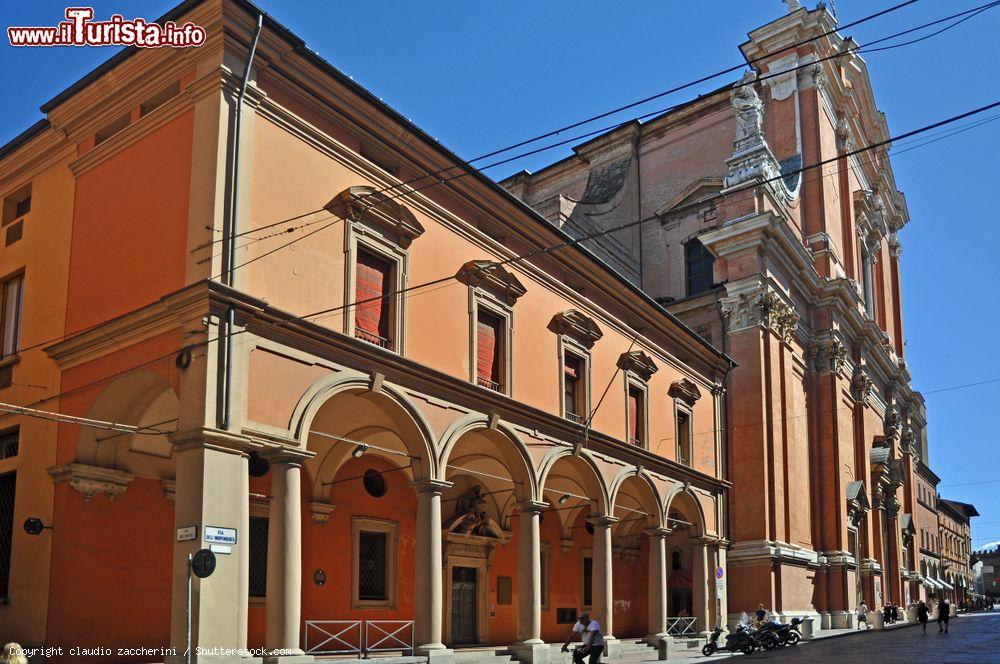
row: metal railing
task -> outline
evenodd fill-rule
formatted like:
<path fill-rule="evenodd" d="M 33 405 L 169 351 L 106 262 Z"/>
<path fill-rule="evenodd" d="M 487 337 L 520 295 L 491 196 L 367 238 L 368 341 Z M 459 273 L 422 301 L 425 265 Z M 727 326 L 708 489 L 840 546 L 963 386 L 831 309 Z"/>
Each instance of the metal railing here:
<path fill-rule="evenodd" d="M 383 652 L 408 651 L 411 657 L 414 653 L 414 622 L 399 620 L 370 620 L 365 622 L 365 640 L 364 653 L 365 657 L 370 653 Z"/>
<path fill-rule="evenodd" d="M 672 636 L 693 636 L 697 634 L 696 617 L 667 617 L 667 633 Z"/>
<path fill-rule="evenodd" d="M 334 620 L 332 621 L 305 621 L 304 638 L 304 649 L 306 654 L 354 654 L 361 656 L 363 649 L 363 621 Z M 310 636 L 319 643 L 310 645 Z"/>
<path fill-rule="evenodd" d="M 477 384 L 482 387 L 498 392 L 502 392 L 502 387 L 501 383 L 497 382 L 481 377 L 477 377 Z"/>
<path fill-rule="evenodd" d="M 396 620 L 328 620 L 326 621 L 305 621 L 304 638 L 304 650 L 307 655 L 353 655 L 366 658 L 372 653 L 391 652 L 402 652 L 414 655 L 414 621 Z"/>

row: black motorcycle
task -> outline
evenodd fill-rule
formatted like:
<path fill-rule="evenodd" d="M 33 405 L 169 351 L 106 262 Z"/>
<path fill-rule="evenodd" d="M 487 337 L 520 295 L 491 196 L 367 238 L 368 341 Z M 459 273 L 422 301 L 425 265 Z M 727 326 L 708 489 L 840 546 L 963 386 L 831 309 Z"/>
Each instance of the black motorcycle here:
<path fill-rule="evenodd" d="M 799 626 L 802 622 L 802 618 L 793 618 L 790 624 L 783 624 L 776 621 L 769 621 L 762 624 L 758 630 L 757 637 L 758 641 L 763 648 L 769 650 L 779 647 L 783 647 L 797 644 L 801 638 L 801 634 L 799 630 Z"/>
<path fill-rule="evenodd" d="M 740 652 L 749 655 L 757 648 L 754 629 L 745 623 L 740 623 L 735 629 L 726 635 L 725 649 L 733 653 Z M 720 649 L 718 642 L 722 632 L 721 627 L 716 627 L 712 632 L 708 641 L 702 649 L 702 655 L 710 656 Z"/>

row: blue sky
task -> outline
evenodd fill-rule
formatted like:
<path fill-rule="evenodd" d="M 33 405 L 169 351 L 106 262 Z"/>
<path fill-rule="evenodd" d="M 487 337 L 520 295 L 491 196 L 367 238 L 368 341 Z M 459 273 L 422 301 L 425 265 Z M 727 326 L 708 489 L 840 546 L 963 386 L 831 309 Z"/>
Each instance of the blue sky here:
<path fill-rule="evenodd" d="M 469 158 L 742 62 L 738 47 L 748 31 L 781 15 L 785 6 L 777 0 L 595 2 L 590 0 L 471 2 L 451 0 L 341 2 L 260 0 L 259 5 L 307 41 L 308 45 L 460 155 Z M 1000 297 L 989 285 L 1000 235 L 996 202 L 996 154 L 1000 153 L 1000 120 L 903 153 L 893 159 L 897 183 L 907 197 L 912 220 L 901 235 L 906 353 L 915 387 L 926 393 L 932 466 L 940 476 L 943 496 L 976 504 L 982 516 L 974 521 L 974 545 L 1000 539 L 1000 475 L 997 471 L 996 424 L 984 416 L 1000 406 L 1000 382 L 940 392 L 933 391 L 1000 378 L 1000 360 L 994 348 L 1000 319 Z M 867 56 L 878 103 L 887 116 L 891 132 L 897 134 L 1000 99 L 996 66 L 1000 59 L 1000 10 L 999 6 L 939 36 L 914 45 Z M 37 107 L 114 53 L 111 48 L 12 49 L 3 38 L 0 43 L 0 88 L 8 92 L 0 109 L 0 144 L 41 117 Z M 986 0 L 922 0 L 916 4 L 849 31 L 861 44 L 982 3 Z M 37 0 L 30 3 L 6 3 L 3 25 L 51 25 L 61 18 L 66 3 Z M 176 3 L 160 0 L 92 1 L 97 15 L 156 18 Z M 892 1 L 837 0 L 836 5 L 842 24 L 892 5 Z M 522 168 L 532 170 L 570 153 L 563 147 L 488 172 L 496 180 Z M 649 112 L 720 85 L 715 81 L 631 111 L 632 115 Z M 629 118 L 623 113 L 604 124 Z"/>

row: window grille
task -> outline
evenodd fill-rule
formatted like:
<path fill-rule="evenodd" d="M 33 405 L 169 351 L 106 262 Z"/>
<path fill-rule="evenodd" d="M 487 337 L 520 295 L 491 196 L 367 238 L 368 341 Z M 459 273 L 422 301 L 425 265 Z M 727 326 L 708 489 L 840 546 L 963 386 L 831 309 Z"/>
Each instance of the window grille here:
<path fill-rule="evenodd" d="M 249 597 L 266 597 L 267 579 L 267 557 L 269 520 L 265 517 L 250 517 L 250 525 L 249 546 L 250 550 L 249 573 Z"/>
<path fill-rule="evenodd" d="M 19 429 L 14 429 L 6 432 L 0 433 L 0 459 L 7 459 L 18 455 L 19 451 Z"/>
<path fill-rule="evenodd" d="M 360 531 L 358 552 L 359 558 L 358 598 L 362 600 L 388 600 L 386 579 L 387 555 L 387 533 L 381 532 Z"/>
<path fill-rule="evenodd" d="M 8 599 L 11 553 L 16 482 L 16 473 L 11 473 L 0 476 L 0 600 L 6 603 Z"/>

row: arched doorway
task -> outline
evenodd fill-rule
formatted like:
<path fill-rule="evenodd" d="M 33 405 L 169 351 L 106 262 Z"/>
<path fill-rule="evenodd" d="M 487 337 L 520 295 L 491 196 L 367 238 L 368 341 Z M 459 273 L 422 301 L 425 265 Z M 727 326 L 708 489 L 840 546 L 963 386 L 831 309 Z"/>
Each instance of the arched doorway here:
<path fill-rule="evenodd" d="M 617 519 L 612 532 L 612 552 L 616 555 L 613 579 L 613 623 L 615 636 L 626 638 L 657 634 L 663 631 L 661 614 L 663 539 L 661 518 L 662 505 L 650 481 L 645 476 L 631 472 L 619 476 L 612 486 L 612 514 Z"/>
<path fill-rule="evenodd" d="M 444 643 L 453 647 L 516 642 L 523 627 L 524 616 L 519 605 L 523 562 L 521 556 L 524 520 L 513 516 L 535 502 L 537 493 L 532 464 L 524 446 L 511 430 L 490 427 L 477 419 L 457 425 L 443 437 L 440 464 L 442 476 L 451 484 L 442 494 L 444 617 Z"/>
<path fill-rule="evenodd" d="M 689 627 L 690 619 L 694 619 L 693 631 L 707 632 L 716 621 L 712 619 L 714 612 L 709 603 L 710 566 L 704 535 L 704 520 L 697 498 L 687 490 L 677 490 L 669 497 L 665 509 L 665 523 L 670 532 L 666 540 L 667 560 L 667 609 L 672 632 L 688 633 L 693 630 Z M 725 617 L 717 616 L 720 621 Z"/>

